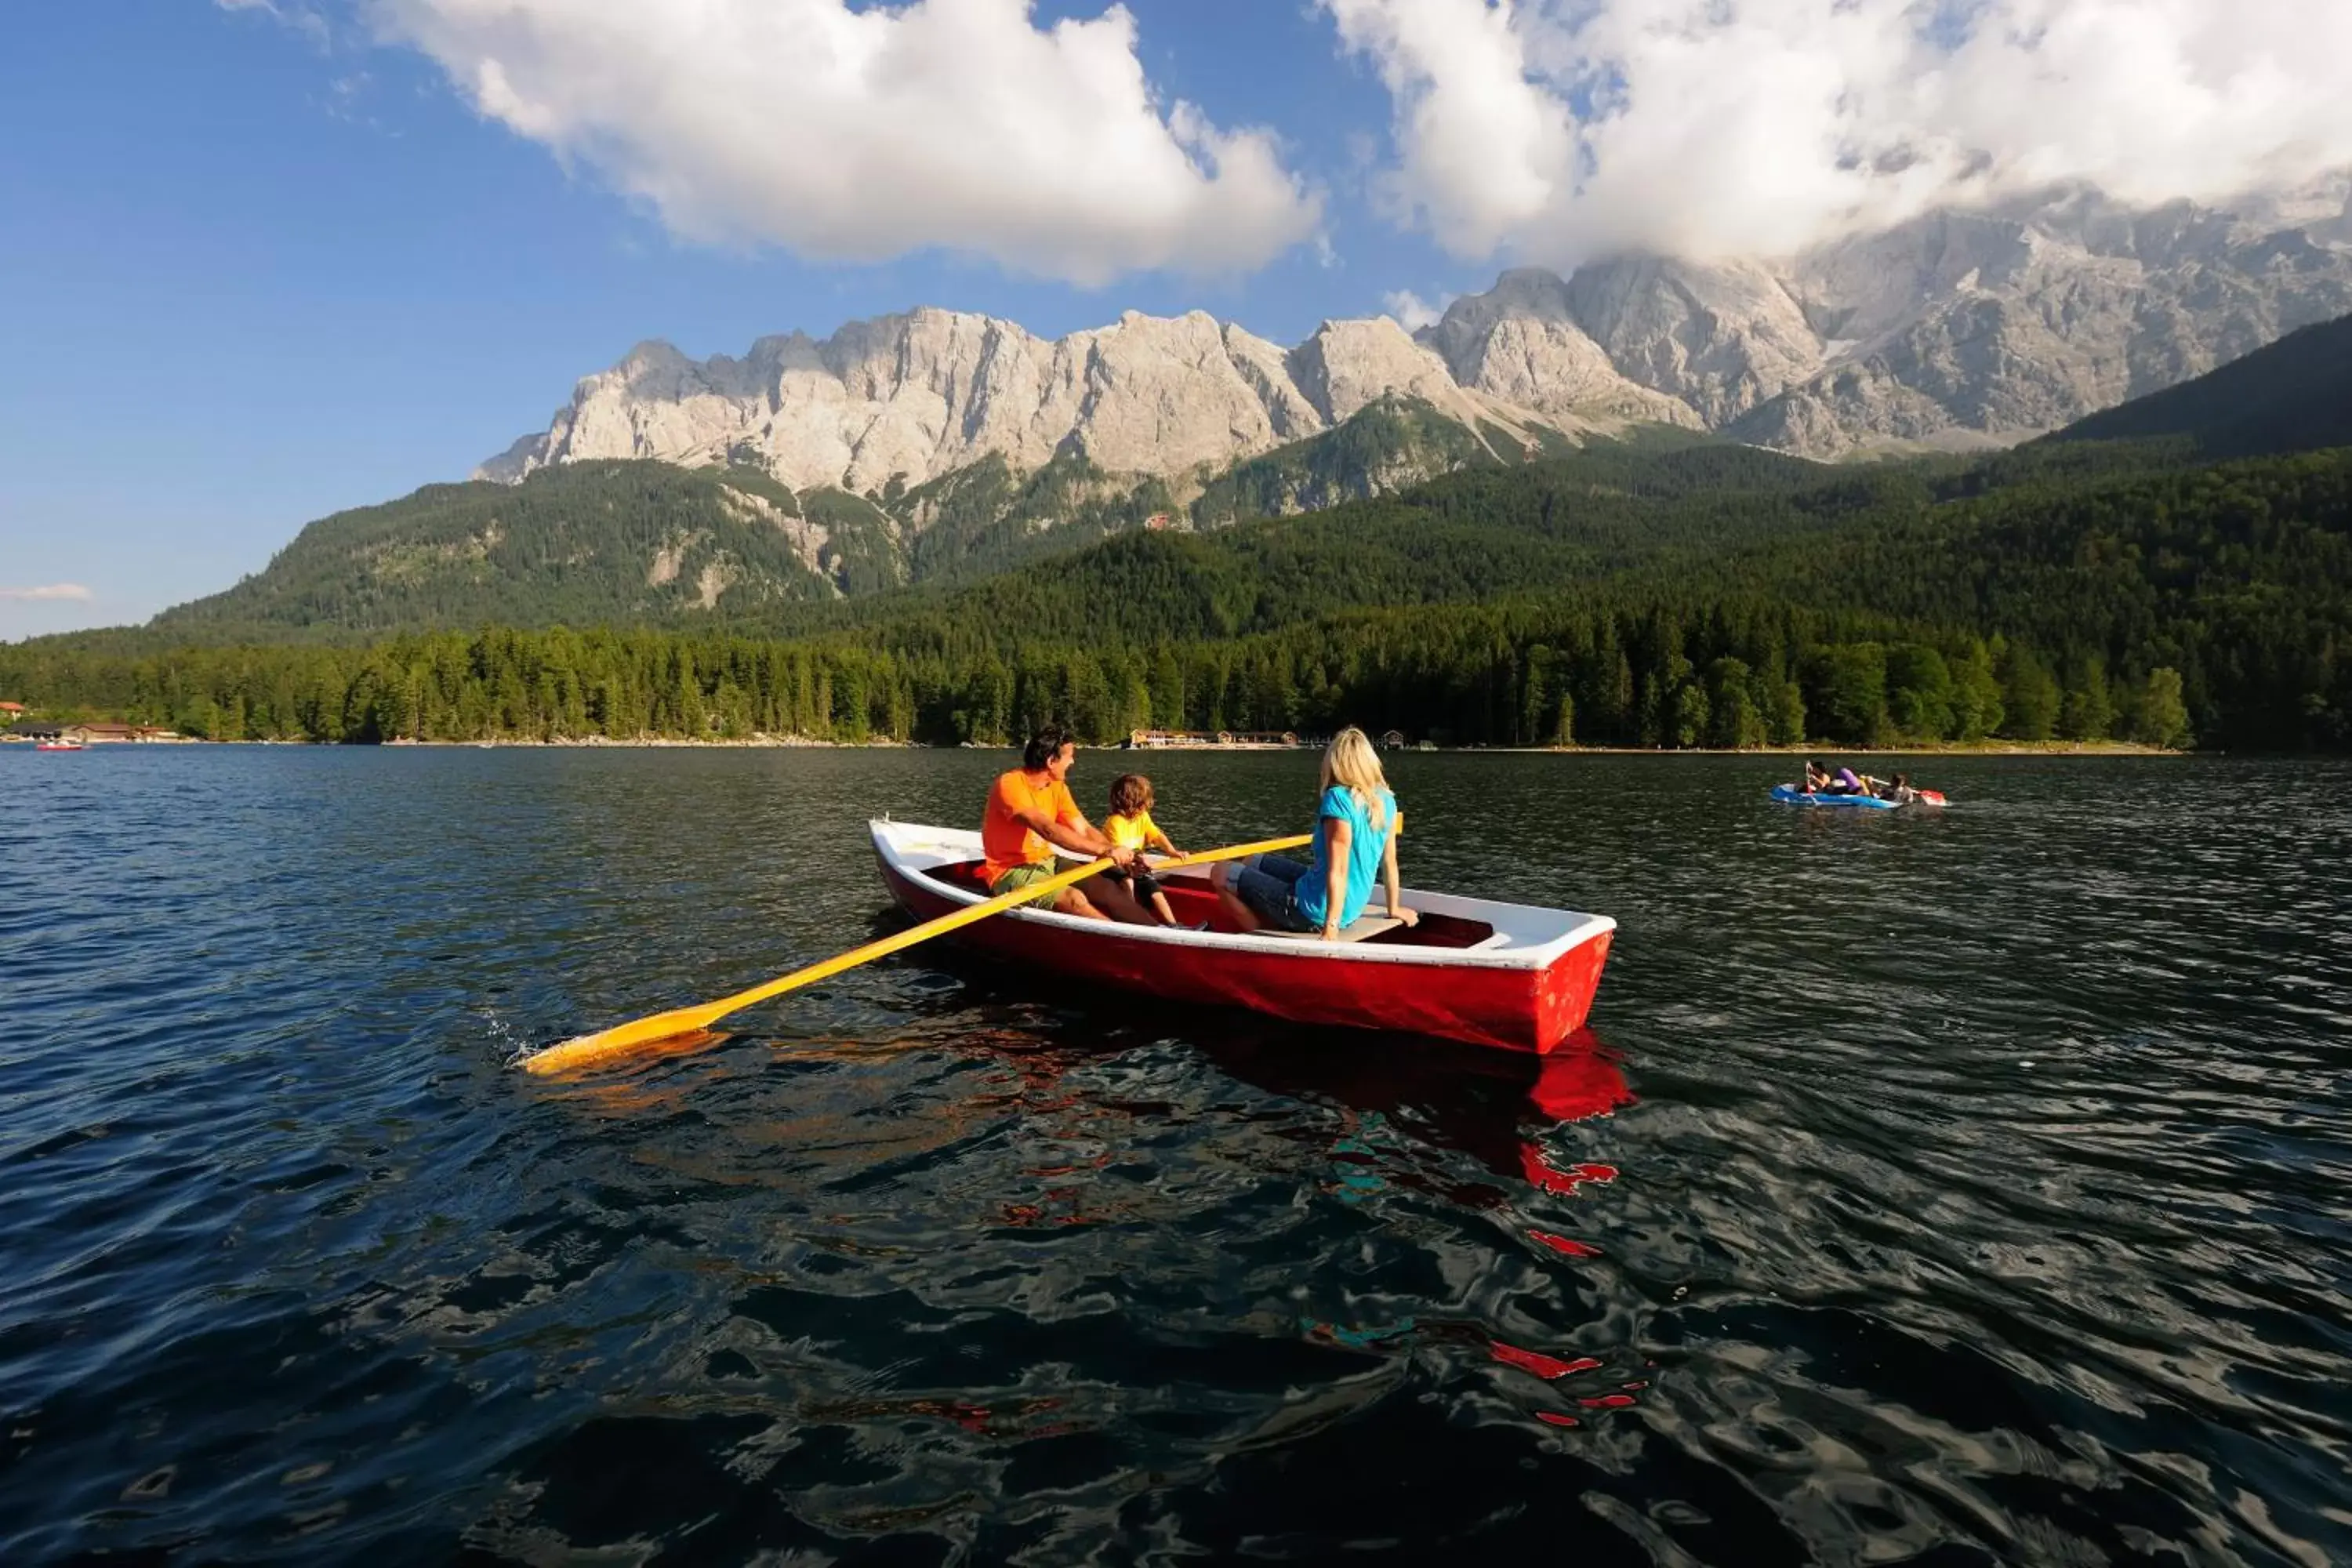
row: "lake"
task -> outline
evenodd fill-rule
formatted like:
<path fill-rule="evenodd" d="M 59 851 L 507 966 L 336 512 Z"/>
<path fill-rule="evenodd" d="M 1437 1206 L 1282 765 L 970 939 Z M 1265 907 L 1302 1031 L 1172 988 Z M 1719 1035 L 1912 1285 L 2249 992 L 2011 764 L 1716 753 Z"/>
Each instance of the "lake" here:
<path fill-rule="evenodd" d="M 747 985 L 894 928 L 863 834 L 873 814 L 972 826 L 1002 752 L 0 748 L 9 878 L 0 937 L 0 1562 L 34 1564 L 99 1553 L 284 1562 L 1164 1562 L 1181 1557 L 1614 1563 L 2343 1562 L 2352 1557 L 2352 764 L 2200 759 L 1923 759 L 1949 811 L 1851 815 L 1769 805 L 1789 758 L 1396 756 L 1406 883 L 1602 912 L 1622 923 L 1586 1040 L 1546 1067 L 1503 1054 L 1084 993 L 927 946 L 739 1016 L 719 1045 L 568 1082 L 513 1071 L 521 1050 Z M 1316 775 L 1311 753 L 1148 754 L 1164 826 L 1188 848 L 1303 829 Z M 1085 752 L 1072 786 L 1097 817 L 1121 753 Z"/>

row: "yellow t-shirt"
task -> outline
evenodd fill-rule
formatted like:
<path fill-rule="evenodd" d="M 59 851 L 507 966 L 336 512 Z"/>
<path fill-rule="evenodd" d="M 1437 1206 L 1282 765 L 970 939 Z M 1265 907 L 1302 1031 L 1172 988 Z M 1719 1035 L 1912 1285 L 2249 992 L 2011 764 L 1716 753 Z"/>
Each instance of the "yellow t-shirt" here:
<path fill-rule="evenodd" d="M 1140 852 L 1149 847 L 1159 831 L 1150 811 L 1143 811 L 1131 817 L 1116 814 L 1108 817 L 1104 825 L 1105 833 L 1116 846 Z"/>

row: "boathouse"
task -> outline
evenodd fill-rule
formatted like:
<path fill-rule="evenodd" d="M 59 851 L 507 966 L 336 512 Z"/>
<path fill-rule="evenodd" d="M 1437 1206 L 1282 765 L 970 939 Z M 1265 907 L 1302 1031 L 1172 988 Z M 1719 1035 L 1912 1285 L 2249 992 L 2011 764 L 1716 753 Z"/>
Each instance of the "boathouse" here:
<path fill-rule="evenodd" d="M 1295 731 L 1279 732 L 1170 731 L 1139 729 L 1132 731 L 1125 744 L 1128 749 L 1152 749 L 1194 747 L 1252 748 L 1294 748 L 1302 743 Z"/>

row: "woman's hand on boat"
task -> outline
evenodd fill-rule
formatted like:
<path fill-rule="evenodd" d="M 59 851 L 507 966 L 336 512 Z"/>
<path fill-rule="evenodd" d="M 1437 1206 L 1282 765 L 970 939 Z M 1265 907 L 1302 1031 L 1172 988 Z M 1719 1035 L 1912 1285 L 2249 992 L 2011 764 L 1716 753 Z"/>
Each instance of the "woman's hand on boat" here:
<path fill-rule="evenodd" d="M 1394 904 L 1391 910 L 1391 916 L 1397 920 L 1405 927 L 1409 929 L 1418 924 L 1418 911 L 1411 908 Z"/>

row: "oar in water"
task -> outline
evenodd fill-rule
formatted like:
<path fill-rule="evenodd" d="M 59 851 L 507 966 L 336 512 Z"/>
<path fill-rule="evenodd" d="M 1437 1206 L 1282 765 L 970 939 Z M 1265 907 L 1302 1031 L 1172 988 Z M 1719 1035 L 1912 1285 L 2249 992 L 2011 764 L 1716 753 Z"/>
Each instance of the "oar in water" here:
<path fill-rule="evenodd" d="M 817 982 L 1067 887 L 1114 865 L 1107 857 L 928 921 L 866 945 L 711 1003 L 661 1013 L 601 1032 L 578 1037 L 544 1048 L 523 1058 L 520 1065 L 528 1072 L 543 1075 L 595 1065 L 648 1045 L 707 1029 L 719 1019 L 740 1009 Z M 1155 869 L 1169 869 L 1300 847 L 1311 841 L 1304 835 L 1201 852 L 1161 863 Z"/>

